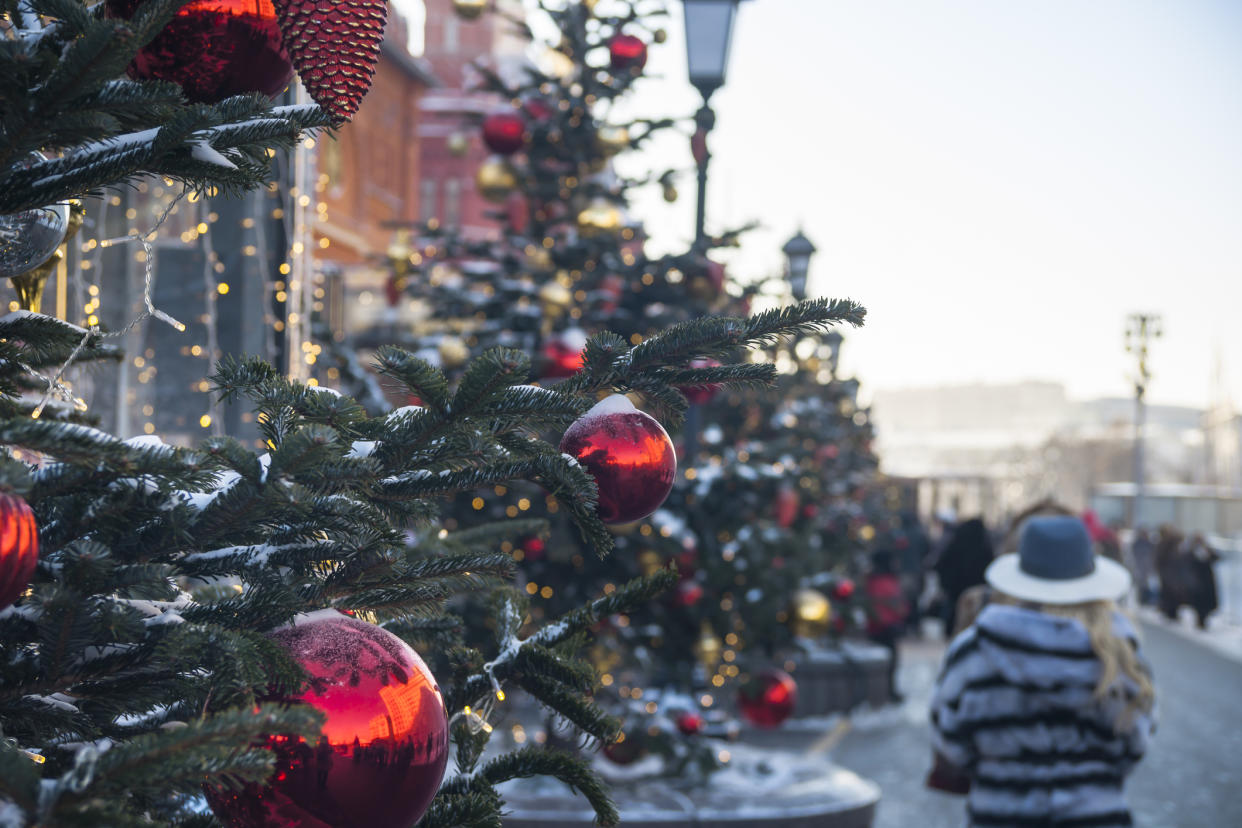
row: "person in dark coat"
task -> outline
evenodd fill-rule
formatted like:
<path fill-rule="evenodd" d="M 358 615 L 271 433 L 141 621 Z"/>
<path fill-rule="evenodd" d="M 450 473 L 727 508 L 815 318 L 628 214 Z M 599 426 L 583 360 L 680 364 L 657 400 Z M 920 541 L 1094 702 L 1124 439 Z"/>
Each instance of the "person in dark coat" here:
<path fill-rule="evenodd" d="M 1190 601 L 1190 578 L 1181 535 L 1171 527 L 1166 525 L 1161 527 L 1156 545 L 1155 561 L 1159 585 L 1159 609 L 1170 620 L 1177 620 L 1179 609 Z"/>
<path fill-rule="evenodd" d="M 1220 554 L 1208 546 L 1202 534 L 1197 533 L 1190 539 L 1185 555 L 1185 565 L 1188 571 L 1188 580 L 1189 589 L 1188 602 L 1195 611 L 1199 629 L 1206 629 L 1208 617 L 1219 607 L 1218 590 L 1214 565 L 1220 558 Z"/>
<path fill-rule="evenodd" d="M 957 526 L 934 566 L 945 601 L 945 633 L 948 637 L 956 627 L 956 608 L 959 597 L 967 589 L 985 582 L 984 573 L 994 558 L 993 545 L 988 531 L 981 518 L 972 518 Z"/>

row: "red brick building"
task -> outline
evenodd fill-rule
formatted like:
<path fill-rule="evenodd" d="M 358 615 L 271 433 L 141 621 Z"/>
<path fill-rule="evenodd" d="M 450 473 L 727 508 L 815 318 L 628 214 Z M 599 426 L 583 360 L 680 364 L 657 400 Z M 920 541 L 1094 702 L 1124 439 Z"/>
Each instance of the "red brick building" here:
<path fill-rule="evenodd" d="M 319 260 L 345 267 L 371 262 L 387 249 L 396 222 L 412 223 L 419 217 L 420 171 L 419 130 L 421 99 L 437 82 L 428 62 L 411 56 L 407 50 L 408 24 L 401 16 L 392 11 L 372 87 L 354 120 L 339 131 L 336 140 L 326 136 L 319 141 L 319 212 L 315 225 L 316 238 L 328 240 L 328 248 L 320 248 Z"/>
<path fill-rule="evenodd" d="M 426 13 L 424 57 L 440 84 L 421 98 L 421 118 L 418 129 L 421 161 L 421 176 L 418 218 L 424 221 L 434 218 L 470 237 L 486 237 L 496 234 L 496 224 L 485 215 L 496 207 L 478 194 L 474 184 L 475 171 L 488 154 L 476 131 L 465 124 L 470 113 L 484 113 L 503 103 L 497 96 L 470 91 L 477 86 L 477 73 L 470 64 L 479 60 L 505 76 L 525 62 L 526 42 L 513 35 L 513 25 L 497 14 L 488 13 L 473 21 L 462 20 L 452 11 L 452 0 L 425 0 Z M 508 14 L 521 16 L 522 0 L 497 0 L 497 5 Z M 469 146 L 463 154 L 455 154 L 448 145 L 454 136 L 465 137 Z"/>

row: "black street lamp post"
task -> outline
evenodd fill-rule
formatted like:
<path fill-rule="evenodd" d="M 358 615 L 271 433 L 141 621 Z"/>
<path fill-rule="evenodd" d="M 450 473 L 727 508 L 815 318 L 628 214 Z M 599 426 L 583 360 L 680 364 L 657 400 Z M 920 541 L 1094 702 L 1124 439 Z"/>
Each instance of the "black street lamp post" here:
<path fill-rule="evenodd" d="M 698 184 L 695 232 L 695 244 L 701 253 L 705 251 L 705 200 L 708 164 L 710 157 L 706 144 L 706 136 L 714 126 L 715 115 L 708 102 L 714 91 L 724 85 L 734 19 L 740 0 L 684 0 L 684 8 L 689 81 L 700 91 L 703 103 L 695 117 L 696 131 L 692 140 L 692 152 L 697 165 Z"/>
<path fill-rule="evenodd" d="M 807 281 L 810 259 L 817 249 L 810 239 L 799 229 L 795 236 L 785 243 L 782 249 L 787 258 L 787 277 L 792 294 L 795 300 L 800 302 L 806 299 L 807 293 Z"/>

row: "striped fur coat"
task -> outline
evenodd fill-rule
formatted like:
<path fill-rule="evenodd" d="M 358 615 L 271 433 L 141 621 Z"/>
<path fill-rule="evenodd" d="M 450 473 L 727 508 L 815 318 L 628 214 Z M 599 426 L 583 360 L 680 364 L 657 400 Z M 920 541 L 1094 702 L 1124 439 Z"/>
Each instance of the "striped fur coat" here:
<path fill-rule="evenodd" d="M 1086 629 L 1076 621 L 1017 607 L 992 604 L 951 643 L 932 699 L 933 746 L 947 761 L 965 770 L 972 783 L 968 801 L 969 826 L 1016 828 L 1107 828 L 1133 825 L 1123 794 L 1123 778 L 1144 755 L 1153 727 L 1152 717 L 1139 713 L 1123 718 L 1124 698 L 1135 690 L 1132 680 L 1121 678 L 1106 699 L 1093 698 L 1101 667 L 1091 650 Z M 1119 614 L 1115 616 L 1115 632 L 1139 646 L 1130 622 Z"/>

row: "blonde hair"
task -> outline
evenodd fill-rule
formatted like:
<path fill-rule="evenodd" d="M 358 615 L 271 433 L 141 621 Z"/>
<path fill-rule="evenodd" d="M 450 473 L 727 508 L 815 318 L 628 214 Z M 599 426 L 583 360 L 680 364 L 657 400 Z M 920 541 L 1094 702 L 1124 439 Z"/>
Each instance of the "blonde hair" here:
<path fill-rule="evenodd" d="M 1046 604 L 1019 600 L 998 591 L 993 598 L 994 602 L 1015 605 L 1052 615 L 1078 621 L 1087 630 L 1091 648 L 1101 665 L 1101 674 L 1094 691 L 1095 698 L 1102 701 L 1119 694 L 1125 694 L 1125 706 L 1116 724 L 1119 728 L 1130 720 L 1135 712 L 1149 713 L 1154 705 L 1155 694 L 1149 670 L 1139 658 L 1135 644 L 1127 638 L 1117 634 L 1114 628 L 1114 616 L 1120 611 L 1113 600 L 1100 600 L 1071 604 Z M 1126 694 L 1117 679 L 1122 676 L 1133 682 L 1134 692 Z"/>

